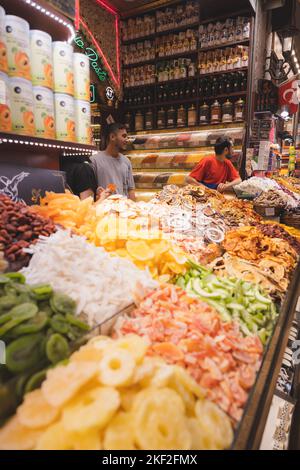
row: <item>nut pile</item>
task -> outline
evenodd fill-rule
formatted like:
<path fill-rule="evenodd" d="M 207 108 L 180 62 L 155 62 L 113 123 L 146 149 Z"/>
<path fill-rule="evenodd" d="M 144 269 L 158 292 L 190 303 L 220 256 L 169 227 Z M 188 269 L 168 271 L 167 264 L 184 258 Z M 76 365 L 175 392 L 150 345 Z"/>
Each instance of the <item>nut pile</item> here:
<path fill-rule="evenodd" d="M 0 243 L 3 247 L 4 256 L 9 263 L 19 263 L 22 265 L 26 265 L 30 257 L 23 249 L 28 247 L 37 240 L 40 235 L 48 236 L 56 231 L 54 223 L 50 220 L 35 214 L 26 206 L 21 203 L 14 203 L 8 196 L 0 194 Z"/>

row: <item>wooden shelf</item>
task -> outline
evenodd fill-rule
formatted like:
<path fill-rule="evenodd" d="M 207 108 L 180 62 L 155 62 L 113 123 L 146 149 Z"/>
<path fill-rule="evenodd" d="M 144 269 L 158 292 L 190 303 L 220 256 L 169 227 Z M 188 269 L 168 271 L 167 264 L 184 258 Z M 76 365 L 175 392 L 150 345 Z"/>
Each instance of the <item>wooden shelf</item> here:
<path fill-rule="evenodd" d="M 211 76 L 215 76 L 232 73 L 244 72 L 248 71 L 248 67 L 240 67 L 242 68 L 237 68 L 230 70 L 214 72 L 209 73 L 205 74 L 199 74 L 199 78 L 205 78 Z"/>
<path fill-rule="evenodd" d="M 155 83 L 158 85 L 162 85 L 173 84 L 182 82 L 191 81 L 189 82 L 197 80 L 197 76 L 193 77 L 189 77 L 177 79 L 174 79 L 166 81 L 162 81 Z"/>
<path fill-rule="evenodd" d="M 214 131 L 216 129 L 239 129 L 244 127 L 245 122 L 237 122 L 235 123 L 224 123 L 201 125 L 193 126 L 182 128 L 180 128 L 180 133 L 187 132 L 198 132 L 210 130 Z M 154 129 L 150 131 L 132 131 L 127 134 L 130 136 L 134 136 L 139 137 L 148 135 L 169 134 L 178 134 L 179 132 L 178 127 L 171 129 L 167 128 L 163 129 Z"/>
<path fill-rule="evenodd" d="M 156 31 L 155 37 L 162 36 L 172 34 L 178 32 L 187 31 L 185 30 L 192 29 L 198 27 L 199 27 L 199 22 L 198 20 L 188 25 L 183 25 L 176 27 L 171 28 L 167 30 L 161 31 Z"/>
<path fill-rule="evenodd" d="M 156 62 L 156 58 L 155 58 L 135 63 L 127 64 L 123 64 L 123 68 L 126 69 L 133 68 L 137 67 L 151 64 L 155 64 Z"/>
<path fill-rule="evenodd" d="M 136 88 L 139 88 L 144 87 L 142 88 L 148 87 L 152 87 L 152 88 L 156 86 L 156 83 L 151 83 L 153 84 L 136 85 L 127 87 L 124 87 L 124 91 L 126 92 L 126 90 L 132 90 Z"/>
<path fill-rule="evenodd" d="M 197 51 L 192 51 L 182 52 L 166 56 L 162 57 L 157 56 L 156 58 L 156 62 L 162 62 L 164 61 L 182 58 L 183 59 L 189 57 L 195 57 L 198 55 L 198 51 L 196 50 Z"/>
<path fill-rule="evenodd" d="M 122 44 L 125 45 L 133 43 L 140 42 L 146 40 L 155 39 L 156 35 L 156 33 L 151 33 L 153 34 L 137 37 L 138 38 L 123 40 L 122 38 Z"/>
<path fill-rule="evenodd" d="M 244 91 L 237 91 L 239 92 L 235 92 L 223 94 L 219 94 L 212 96 L 205 96 L 203 95 L 198 98 L 201 101 L 207 101 L 216 99 L 220 99 L 232 97 L 246 96 L 248 92 Z"/>
<path fill-rule="evenodd" d="M 245 40 L 236 41 L 232 41 L 225 44 L 221 44 L 212 46 L 205 47 L 203 48 L 199 48 L 199 52 L 204 52 L 214 50 L 221 49 L 234 46 L 242 45 L 246 45 L 250 43 L 250 39 L 243 39 Z"/>

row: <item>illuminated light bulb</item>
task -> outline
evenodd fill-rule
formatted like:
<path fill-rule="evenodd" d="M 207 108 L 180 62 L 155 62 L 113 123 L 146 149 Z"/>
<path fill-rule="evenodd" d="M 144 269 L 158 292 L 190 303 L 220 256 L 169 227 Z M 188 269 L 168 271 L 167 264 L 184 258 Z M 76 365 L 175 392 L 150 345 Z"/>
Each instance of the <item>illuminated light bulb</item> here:
<path fill-rule="evenodd" d="M 25 141 L 25 145 L 28 145 L 30 143 L 27 141 Z"/>

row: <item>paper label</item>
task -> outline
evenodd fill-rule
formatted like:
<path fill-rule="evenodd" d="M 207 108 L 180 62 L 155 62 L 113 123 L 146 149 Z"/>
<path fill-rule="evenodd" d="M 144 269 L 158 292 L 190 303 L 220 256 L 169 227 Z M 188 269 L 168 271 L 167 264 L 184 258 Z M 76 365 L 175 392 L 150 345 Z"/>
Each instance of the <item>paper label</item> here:
<path fill-rule="evenodd" d="M 273 208 L 266 208 L 265 210 L 266 216 L 274 216 L 275 214 L 275 209 Z"/>

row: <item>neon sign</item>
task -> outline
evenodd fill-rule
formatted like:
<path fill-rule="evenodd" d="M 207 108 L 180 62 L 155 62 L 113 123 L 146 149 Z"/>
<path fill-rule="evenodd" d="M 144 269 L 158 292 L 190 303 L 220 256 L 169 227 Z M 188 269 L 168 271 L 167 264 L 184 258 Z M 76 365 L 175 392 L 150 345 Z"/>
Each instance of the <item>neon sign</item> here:
<path fill-rule="evenodd" d="M 107 72 L 105 70 L 104 71 L 97 52 L 92 48 L 86 45 L 84 39 L 80 36 L 76 36 L 74 40 L 75 43 L 79 48 L 84 50 L 84 52 L 89 59 L 90 60 L 90 64 L 93 69 L 101 82 L 107 80 L 108 76 Z"/>

